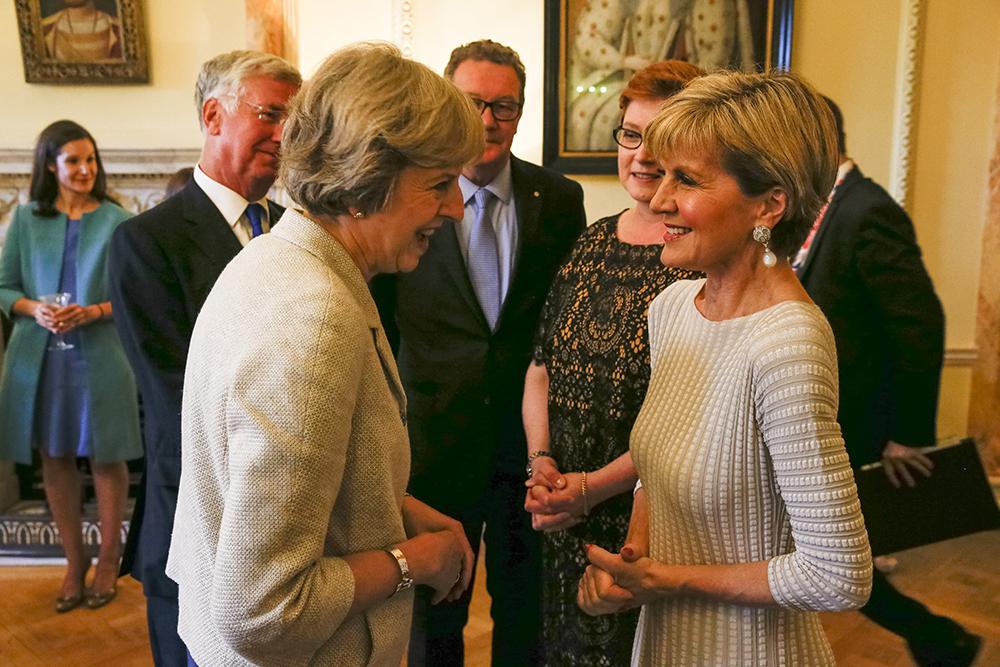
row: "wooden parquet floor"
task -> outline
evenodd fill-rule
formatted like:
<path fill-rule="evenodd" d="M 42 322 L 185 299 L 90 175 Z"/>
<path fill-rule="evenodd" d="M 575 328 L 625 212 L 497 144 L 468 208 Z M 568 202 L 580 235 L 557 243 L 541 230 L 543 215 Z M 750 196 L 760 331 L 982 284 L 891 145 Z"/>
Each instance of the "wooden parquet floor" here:
<path fill-rule="evenodd" d="M 127 578 L 120 580 L 118 598 L 104 608 L 93 611 L 83 608 L 58 616 L 52 608 L 52 599 L 61 581 L 62 567 L 8 567 L 0 567 L 0 664 L 5 667 L 96 666 L 149 667 L 152 663 L 149 653 L 142 592 L 138 584 Z M 984 646 L 976 663 L 977 667 L 1000 665 L 1000 530 L 971 536 L 898 554 L 900 566 L 892 578 L 899 588 L 922 601 L 938 613 L 950 616 L 984 638 Z M 840 665 L 851 667 L 907 667 L 913 664 L 901 640 L 856 613 L 823 614 L 823 622 Z M 484 572 L 478 572 L 470 620 L 465 632 L 467 667 L 489 667 L 491 628 Z"/>

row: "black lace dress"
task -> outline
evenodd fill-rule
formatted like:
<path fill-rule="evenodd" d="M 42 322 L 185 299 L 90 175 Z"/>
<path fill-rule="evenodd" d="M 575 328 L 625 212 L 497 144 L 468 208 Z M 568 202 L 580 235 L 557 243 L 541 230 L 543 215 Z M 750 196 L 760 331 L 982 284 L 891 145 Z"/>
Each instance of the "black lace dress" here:
<path fill-rule="evenodd" d="M 550 447 L 562 472 L 594 471 L 628 450 L 630 431 L 642 404 L 650 375 L 647 322 L 648 303 L 673 281 L 699 277 L 696 273 L 662 266 L 659 259 L 662 245 L 631 245 L 616 238 L 620 214 L 597 221 L 582 234 L 566 264 L 560 269 L 548 294 L 535 344 L 534 359 L 546 365 L 549 378 L 548 406 Z M 595 617 L 584 614 L 576 605 L 577 587 L 586 565 L 583 547 L 589 542 L 616 552 L 625 541 L 633 496 L 626 492 L 596 507 L 584 522 L 566 531 L 543 534 L 543 641 L 545 665 L 628 666 L 639 610 Z"/>

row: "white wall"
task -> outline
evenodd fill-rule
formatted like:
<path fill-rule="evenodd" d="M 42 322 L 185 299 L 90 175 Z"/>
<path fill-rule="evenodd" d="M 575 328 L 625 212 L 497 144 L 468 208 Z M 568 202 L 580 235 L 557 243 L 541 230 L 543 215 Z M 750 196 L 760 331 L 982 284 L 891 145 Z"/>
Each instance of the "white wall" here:
<path fill-rule="evenodd" d="M 72 118 L 89 129 L 103 148 L 197 148 L 202 144 L 192 99 L 194 80 L 201 62 L 218 53 L 245 46 L 242 27 L 245 21 L 243 0 L 147 0 L 144 4 L 151 69 L 150 83 L 138 85 L 58 85 L 25 83 L 13 2 L 0 4 L 0 78 L 0 90 L 4 91 L 3 121 L 0 125 L 0 148 L 31 148 L 40 130 L 49 123 L 60 118 Z"/>

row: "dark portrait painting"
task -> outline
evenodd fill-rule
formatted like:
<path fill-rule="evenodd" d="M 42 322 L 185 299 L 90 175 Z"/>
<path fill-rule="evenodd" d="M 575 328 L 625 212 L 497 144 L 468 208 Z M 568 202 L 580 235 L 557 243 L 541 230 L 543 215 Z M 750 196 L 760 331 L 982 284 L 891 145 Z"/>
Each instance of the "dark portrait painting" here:
<path fill-rule="evenodd" d="M 690 61 L 707 71 L 722 69 L 762 70 L 773 67 L 787 67 L 790 48 L 791 0 L 546 0 L 546 41 L 544 162 L 563 171 L 579 173 L 612 173 L 615 152 L 611 133 L 619 120 L 618 97 L 631 75 L 649 64 L 666 59 Z"/>
<path fill-rule="evenodd" d="M 140 0 L 15 0 L 19 26 L 26 81 L 38 83 L 127 83 L 148 81 L 148 72 Z"/>

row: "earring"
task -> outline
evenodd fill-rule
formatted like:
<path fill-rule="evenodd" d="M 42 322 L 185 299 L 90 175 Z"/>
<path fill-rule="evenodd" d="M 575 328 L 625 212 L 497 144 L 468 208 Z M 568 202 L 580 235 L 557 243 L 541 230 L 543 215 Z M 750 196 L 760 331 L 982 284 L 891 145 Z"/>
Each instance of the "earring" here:
<path fill-rule="evenodd" d="M 360 211 L 356 211 L 353 215 L 353 218 L 358 219 L 360 219 L 364 217 L 364 212 L 359 210 Z"/>
<path fill-rule="evenodd" d="M 755 241 L 763 245 L 764 249 L 763 262 L 766 267 L 770 268 L 776 265 L 777 261 L 777 256 L 770 250 L 769 243 L 771 236 L 771 229 L 763 225 L 757 225 L 753 227 L 752 236 Z"/>

